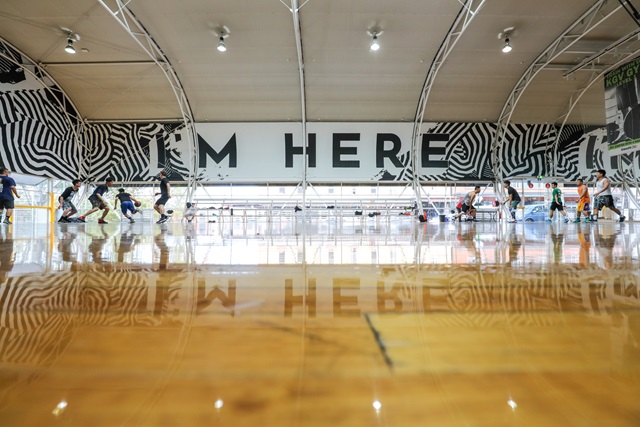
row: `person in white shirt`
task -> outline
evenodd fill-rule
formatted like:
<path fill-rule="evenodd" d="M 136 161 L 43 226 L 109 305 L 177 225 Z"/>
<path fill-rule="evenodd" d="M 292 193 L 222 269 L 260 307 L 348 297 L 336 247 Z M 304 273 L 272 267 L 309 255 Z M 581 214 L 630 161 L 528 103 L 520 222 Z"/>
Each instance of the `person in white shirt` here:
<path fill-rule="evenodd" d="M 622 222 L 627 218 L 615 207 L 611 191 L 610 183 L 606 176 L 606 170 L 601 169 L 596 172 L 596 190 L 593 195 L 595 200 L 592 215 L 592 221 L 597 222 L 598 215 L 598 211 L 604 207 L 611 209 L 614 212 L 619 215 L 619 221 Z"/>

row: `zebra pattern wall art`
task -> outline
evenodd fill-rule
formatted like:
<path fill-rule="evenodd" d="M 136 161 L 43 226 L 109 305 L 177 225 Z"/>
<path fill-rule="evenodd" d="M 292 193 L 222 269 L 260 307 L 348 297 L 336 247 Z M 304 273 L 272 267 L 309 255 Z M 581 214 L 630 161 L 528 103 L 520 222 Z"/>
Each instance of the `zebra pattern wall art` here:
<path fill-rule="evenodd" d="M 83 134 L 87 149 L 86 161 L 90 172 L 88 179 L 93 182 L 101 181 L 110 176 L 117 181 L 150 181 L 162 170 L 167 171 L 170 180 L 186 180 L 189 174 L 189 169 L 176 146 L 181 139 L 180 131 L 183 126 L 178 123 L 130 123 L 126 124 L 97 124 L 87 125 Z"/>
<path fill-rule="evenodd" d="M 0 84 L 0 164 L 16 172 L 60 179 L 69 181 L 77 177 L 90 182 L 99 182 L 110 176 L 121 182 L 150 182 L 163 169 L 169 172 L 169 179 L 176 181 L 186 181 L 190 173 L 189 152 L 183 126 L 179 123 L 79 123 L 65 110 L 62 93 L 53 85 L 48 89 L 35 88 L 32 79 L 21 80 L 20 72 L 0 62 L 0 74 L 5 73 Z M 500 162 L 501 179 L 554 174 L 570 182 L 582 176 L 592 180 L 595 169 L 607 169 L 612 181 L 621 181 L 624 175 L 640 174 L 638 160 L 633 153 L 614 157 L 608 154 L 606 127 L 577 125 L 568 126 L 560 130 L 557 126 L 513 124 L 508 126 L 496 157 L 491 156 L 491 141 L 495 137 L 497 124 L 491 123 L 436 123 L 425 126 L 422 134 L 434 136 L 441 144 L 435 160 L 415 171 L 411 162 L 410 143 L 405 140 L 393 163 L 384 168 L 377 168 L 373 165 L 350 170 L 327 167 L 309 182 L 321 182 L 325 179 L 357 183 L 369 183 L 379 181 L 404 183 L 412 181 L 416 172 L 420 181 L 490 181 L 494 180 L 495 158 Z M 247 159 L 238 159 L 238 165 L 222 166 L 224 149 L 217 147 L 216 159 L 205 159 L 217 166 L 196 171 L 200 181 L 244 182 L 241 175 L 251 176 L 252 182 L 270 182 L 270 172 L 280 167 L 283 136 L 278 133 L 278 126 L 271 125 L 265 128 L 264 140 L 233 138 L 234 144 L 273 144 L 267 152 L 274 158 L 251 158 L 252 150 L 240 147 L 238 153 L 249 153 Z M 286 169 L 284 165 L 273 175 L 297 182 L 302 181 L 302 169 Z M 360 141 L 361 155 L 376 158 L 376 148 L 366 141 Z M 332 132 L 332 124 L 327 122 L 321 132 Z M 353 129 L 366 128 L 363 124 L 355 123 Z M 205 128 L 208 124 L 196 124 L 196 130 Z M 208 170 L 223 171 L 213 177 Z M 375 128 L 386 128 L 384 122 Z M 262 124 L 251 124 L 259 130 Z"/>

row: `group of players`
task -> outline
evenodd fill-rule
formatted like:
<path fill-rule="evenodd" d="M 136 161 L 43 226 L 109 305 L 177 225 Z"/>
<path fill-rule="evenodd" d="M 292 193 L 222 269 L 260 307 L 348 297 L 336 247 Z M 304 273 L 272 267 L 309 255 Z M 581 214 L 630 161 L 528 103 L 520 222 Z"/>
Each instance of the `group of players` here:
<path fill-rule="evenodd" d="M 581 222 L 581 217 L 584 213 L 584 222 L 598 222 L 598 213 L 603 207 L 607 207 L 617 214 L 621 223 L 625 220 L 625 216 L 615 207 L 610 184 L 605 170 L 601 169 L 595 172 L 596 178 L 593 211 L 589 208 L 591 200 L 587 186 L 581 178 L 576 181 L 579 197 L 576 217 L 573 222 Z M 0 211 L 6 210 L 3 224 L 11 224 L 11 217 L 14 207 L 14 198 L 20 198 L 16 188 L 16 183 L 10 176 L 10 170 L 0 166 Z M 110 210 L 104 196 L 115 181 L 111 178 L 106 178 L 105 183 L 97 186 L 89 198 L 92 208 L 85 213 L 74 220 L 85 222 L 88 216 L 99 210 L 103 212 L 98 224 L 106 224 L 105 218 Z M 79 190 L 82 184 L 81 179 L 74 179 L 71 187 L 67 187 L 59 197 L 59 209 L 64 210 L 58 222 L 75 222 L 71 217 L 78 212 L 72 201 L 73 197 Z M 120 187 L 113 206 L 117 208 L 119 201 L 122 214 L 132 223 L 136 221 L 130 216 L 138 213 L 142 203 L 124 190 Z M 160 196 L 154 204 L 154 209 L 161 215 L 156 223 L 161 224 L 169 219 L 165 212 L 165 205 L 170 197 L 170 184 L 165 171 L 160 171 L 160 192 L 155 194 Z M 476 221 L 476 209 L 473 204 L 474 200 L 481 190 L 481 186 L 476 186 L 472 191 L 466 194 L 456 207 L 457 213 L 451 221 L 460 220 L 463 215 L 468 215 L 468 220 Z M 508 197 L 502 202 L 509 207 L 511 217 L 508 222 L 516 222 L 516 211 L 522 200 L 516 189 L 510 185 L 510 181 L 505 180 L 503 184 Z M 552 200 L 547 222 L 551 222 L 556 210 L 565 217 L 564 222 L 569 222 L 562 198 L 562 192 L 558 187 L 556 182 L 552 182 Z"/>
<path fill-rule="evenodd" d="M 576 217 L 573 222 L 577 223 L 581 222 L 581 215 L 584 214 L 584 222 L 598 222 L 598 213 L 602 208 L 607 207 L 617 214 L 621 223 L 625 220 L 625 216 L 615 207 L 611 189 L 610 181 L 606 177 L 606 170 L 601 169 L 595 172 L 596 178 L 593 211 L 589 208 L 591 200 L 587 186 L 581 178 L 576 181 L 579 197 Z M 480 186 L 476 186 L 473 191 L 466 194 L 456 207 L 458 212 L 452 219 L 452 221 L 460 220 L 463 215 L 470 216 L 469 221 L 476 221 L 476 210 L 473 203 L 477 195 L 481 191 Z M 516 222 L 516 211 L 521 201 L 521 197 L 515 188 L 511 187 L 510 181 L 505 180 L 503 184 L 507 194 L 503 204 L 508 206 L 511 216 L 508 220 L 510 222 Z M 556 210 L 560 212 L 564 217 L 564 222 L 570 221 L 564 207 L 562 196 L 562 192 L 558 187 L 556 182 L 552 182 L 552 201 L 550 206 L 549 217 L 546 221 L 551 222 Z"/>
<path fill-rule="evenodd" d="M 106 178 L 105 183 L 97 186 L 89 198 L 92 208 L 83 214 L 74 219 L 80 222 L 86 222 L 86 217 L 99 210 L 103 212 L 98 224 L 107 224 L 105 218 L 108 214 L 110 210 L 109 206 L 104 196 L 115 181 L 111 178 Z M 71 217 L 78 212 L 72 201 L 73 197 L 79 190 L 82 184 L 81 179 L 76 179 L 72 181 L 72 186 L 66 188 L 63 193 L 58 197 L 59 204 L 58 209 L 64 210 L 59 220 L 60 223 L 77 222 Z M 142 203 L 130 194 L 126 192 L 124 188 L 119 188 L 113 208 L 117 209 L 119 201 L 122 214 L 132 223 L 136 222 L 131 215 L 137 214 Z M 164 170 L 159 173 L 160 179 L 160 192 L 154 195 L 159 196 L 154 205 L 154 210 L 160 214 L 160 218 L 156 223 L 161 224 L 168 221 L 169 217 L 165 214 L 165 206 L 170 197 L 170 183 Z"/>

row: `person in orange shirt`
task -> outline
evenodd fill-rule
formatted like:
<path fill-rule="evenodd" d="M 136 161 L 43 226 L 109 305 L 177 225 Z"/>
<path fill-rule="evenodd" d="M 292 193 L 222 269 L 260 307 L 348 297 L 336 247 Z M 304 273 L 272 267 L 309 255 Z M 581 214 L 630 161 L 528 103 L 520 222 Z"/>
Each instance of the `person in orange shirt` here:
<path fill-rule="evenodd" d="M 579 194 L 579 198 L 577 207 L 576 212 L 576 218 L 573 223 L 580 223 L 580 218 L 582 212 L 585 216 L 585 223 L 588 223 L 590 220 L 590 198 L 587 185 L 583 181 L 582 179 L 578 179 L 576 183 L 577 185 L 577 190 Z"/>

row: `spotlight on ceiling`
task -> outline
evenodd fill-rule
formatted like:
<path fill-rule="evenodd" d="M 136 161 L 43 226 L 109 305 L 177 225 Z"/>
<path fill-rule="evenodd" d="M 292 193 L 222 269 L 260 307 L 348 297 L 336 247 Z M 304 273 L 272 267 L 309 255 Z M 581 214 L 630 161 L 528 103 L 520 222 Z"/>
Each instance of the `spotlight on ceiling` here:
<path fill-rule="evenodd" d="M 512 45 L 511 47 L 509 39 L 507 36 L 505 39 L 505 43 L 502 49 L 502 52 L 507 53 L 511 51 L 512 49 Z"/>
<path fill-rule="evenodd" d="M 511 51 L 512 51 L 512 47 L 510 44 L 510 39 L 515 33 L 515 28 L 513 27 L 508 27 L 498 34 L 498 39 L 503 40 L 504 38 L 504 44 L 501 50 L 502 50 L 503 53 L 507 53 Z"/>
<path fill-rule="evenodd" d="M 219 39 L 219 44 L 218 42 L 217 50 L 221 52 L 225 52 L 227 49 L 224 42 L 224 36 L 220 36 Z"/>
<path fill-rule="evenodd" d="M 75 54 L 76 52 L 76 51 L 73 45 L 74 41 L 70 34 L 67 40 L 67 44 L 65 48 L 64 49 L 67 53 L 71 54 Z"/>
<path fill-rule="evenodd" d="M 380 45 L 377 38 L 377 34 L 374 34 L 372 40 L 372 42 L 370 46 L 370 50 L 373 51 L 377 51 L 380 49 Z"/>
<path fill-rule="evenodd" d="M 367 34 L 372 38 L 370 46 L 370 51 L 374 52 L 379 50 L 381 46 L 378 40 L 378 38 L 383 32 L 379 25 L 375 24 L 367 30 Z"/>

